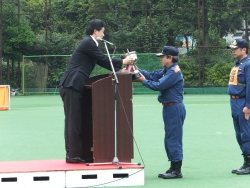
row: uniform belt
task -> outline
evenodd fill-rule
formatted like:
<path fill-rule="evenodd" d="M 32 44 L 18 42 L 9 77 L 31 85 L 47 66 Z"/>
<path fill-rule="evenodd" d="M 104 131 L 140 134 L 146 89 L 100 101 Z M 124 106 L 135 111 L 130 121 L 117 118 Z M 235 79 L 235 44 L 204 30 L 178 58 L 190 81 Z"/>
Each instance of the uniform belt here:
<path fill-rule="evenodd" d="M 230 96 L 232 100 L 233 99 L 244 98 L 246 97 L 241 97 L 236 95 L 232 95 Z"/>
<path fill-rule="evenodd" d="M 171 102 L 169 103 L 162 103 L 163 106 L 170 106 L 175 104 L 179 104 L 179 102 Z"/>

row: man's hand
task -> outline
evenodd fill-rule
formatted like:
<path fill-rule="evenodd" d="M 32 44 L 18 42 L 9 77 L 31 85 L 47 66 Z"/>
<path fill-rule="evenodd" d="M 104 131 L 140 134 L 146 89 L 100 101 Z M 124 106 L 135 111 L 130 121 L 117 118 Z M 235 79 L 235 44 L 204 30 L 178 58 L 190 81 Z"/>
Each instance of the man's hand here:
<path fill-rule="evenodd" d="M 123 60 L 123 64 L 125 65 L 129 65 L 134 63 L 134 59 L 128 56 L 124 59 Z"/>
<path fill-rule="evenodd" d="M 120 72 L 128 72 L 130 71 L 125 68 L 122 69 L 120 69 Z"/>
<path fill-rule="evenodd" d="M 145 78 L 140 72 L 141 77 L 137 79 L 133 80 L 133 82 L 142 82 L 146 79 Z"/>
<path fill-rule="evenodd" d="M 245 115 L 245 119 L 248 120 L 250 116 L 250 108 L 245 107 L 243 108 L 243 112 Z"/>

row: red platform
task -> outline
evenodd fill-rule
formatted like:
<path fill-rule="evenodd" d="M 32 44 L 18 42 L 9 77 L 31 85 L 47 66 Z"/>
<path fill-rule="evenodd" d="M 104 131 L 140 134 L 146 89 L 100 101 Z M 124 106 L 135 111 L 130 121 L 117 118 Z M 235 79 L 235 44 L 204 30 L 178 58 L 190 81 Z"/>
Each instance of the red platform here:
<path fill-rule="evenodd" d="M 91 163 L 88 167 L 86 164 L 74 164 L 66 163 L 65 160 L 38 160 L 34 161 L 12 161 L 0 162 L 0 188 L 11 188 L 15 187 L 19 188 L 23 187 L 28 188 L 44 188 L 42 187 L 51 188 L 60 188 L 83 187 L 95 186 L 99 187 L 106 186 L 113 186 L 117 187 L 122 186 L 135 186 L 144 185 L 144 167 L 136 164 L 128 163 L 124 164 L 120 162 L 121 169 L 119 169 L 117 165 L 111 163 L 109 164 L 95 165 L 95 163 Z"/>
<path fill-rule="evenodd" d="M 87 164 L 74 164 L 66 163 L 65 160 L 37 160 L 33 161 L 16 161 L 0 162 L 0 173 L 10 173 L 31 172 L 39 172 L 44 171 L 42 172 L 57 171 L 62 171 L 83 170 L 98 170 L 117 169 L 117 165 L 112 164 L 108 165 L 107 164 L 103 165 L 91 166 L 93 165 L 87 166 L 85 165 Z M 121 165 L 123 169 L 133 169 L 144 168 L 143 166 L 132 164 L 123 164 Z"/>

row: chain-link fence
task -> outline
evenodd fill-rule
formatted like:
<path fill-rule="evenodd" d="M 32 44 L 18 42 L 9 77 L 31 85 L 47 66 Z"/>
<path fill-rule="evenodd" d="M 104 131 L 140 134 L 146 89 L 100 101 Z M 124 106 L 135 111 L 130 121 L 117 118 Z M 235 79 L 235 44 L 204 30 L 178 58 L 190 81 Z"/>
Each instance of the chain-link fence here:
<path fill-rule="evenodd" d="M 23 56 L 22 77 L 22 90 L 24 94 L 47 93 L 57 93 L 59 90 L 58 85 L 60 81 L 61 77 L 66 69 L 67 65 L 69 61 L 70 55 L 52 55 L 48 56 Z M 147 70 L 152 71 L 156 68 L 160 69 L 161 65 L 158 58 L 153 54 L 137 54 L 138 59 L 136 62 L 139 67 Z M 94 76 L 104 74 L 110 74 L 110 71 L 97 65 L 94 69 L 90 76 Z M 140 84 L 135 83 L 134 86 L 136 88 L 141 88 Z M 122 54 L 117 54 L 113 56 L 118 58 L 122 56 Z M 57 66 L 53 65 L 57 63 Z"/>
<path fill-rule="evenodd" d="M 233 65 L 234 61 L 230 50 L 222 49 L 218 49 L 215 51 L 207 52 L 206 74 L 204 78 L 205 87 L 200 87 L 199 78 L 199 65 L 197 62 L 197 56 L 192 57 L 185 54 L 180 54 L 179 64 L 184 75 L 185 91 L 187 93 L 225 93 L 225 87 L 227 86 L 230 70 Z M 69 55 L 52 55 L 48 56 L 23 56 L 22 77 L 22 90 L 24 94 L 45 93 L 58 93 L 59 90 L 58 85 L 63 74 L 66 69 L 68 63 L 71 56 Z M 138 59 L 135 64 L 141 69 L 151 72 L 162 68 L 160 60 L 154 53 L 146 53 L 148 54 L 139 53 L 137 55 Z M 143 87 L 141 83 L 133 83 L 134 93 L 155 93 L 155 92 L 144 87 Z M 90 76 L 94 76 L 104 74 L 110 74 L 110 71 L 97 65 L 94 69 Z M 117 54 L 114 57 L 120 58 L 123 54 Z"/>

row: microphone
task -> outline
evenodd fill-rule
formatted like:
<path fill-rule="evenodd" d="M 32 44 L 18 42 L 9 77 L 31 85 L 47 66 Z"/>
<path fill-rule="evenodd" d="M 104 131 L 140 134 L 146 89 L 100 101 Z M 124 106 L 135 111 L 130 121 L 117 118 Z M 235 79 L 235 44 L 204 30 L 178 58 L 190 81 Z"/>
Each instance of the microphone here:
<path fill-rule="evenodd" d="M 103 42 L 107 43 L 111 45 L 115 45 L 114 44 L 99 37 L 96 38 L 96 39 Z"/>

